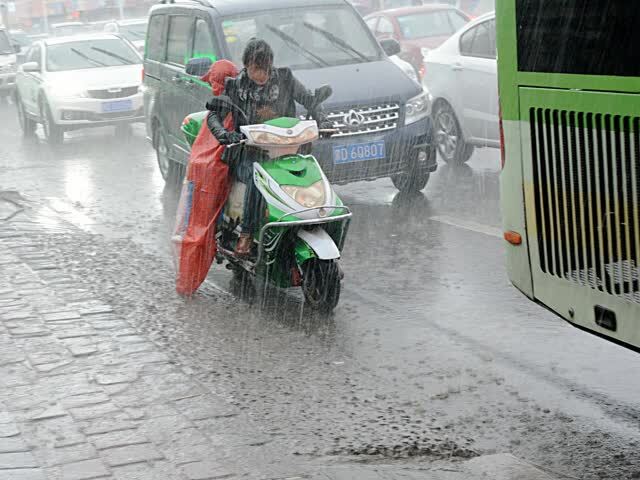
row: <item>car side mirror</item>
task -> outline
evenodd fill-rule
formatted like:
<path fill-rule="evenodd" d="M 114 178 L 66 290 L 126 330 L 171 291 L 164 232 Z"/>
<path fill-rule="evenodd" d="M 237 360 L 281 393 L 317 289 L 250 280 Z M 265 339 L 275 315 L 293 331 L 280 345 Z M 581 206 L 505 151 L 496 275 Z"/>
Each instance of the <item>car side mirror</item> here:
<path fill-rule="evenodd" d="M 201 77 L 207 73 L 213 63 L 210 58 L 194 58 L 189 60 L 185 68 L 185 71 L 188 75 Z"/>
<path fill-rule="evenodd" d="M 19 53 L 21 52 L 21 48 L 19 44 L 13 44 L 13 49 L 15 53 Z"/>
<path fill-rule="evenodd" d="M 380 44 L 384 51 L 387 56 L 391 56 L 399 54 L 402 50 L 398 41 L 392 38 L 388 38 L 380 40 Z"/>
<path fill-rule="evenodd" d="M 25 72 L 40 72 L 40 65 L 36 62 L 31 61 L 33 62 L 28 62 L 24 63 L 21 67 L 24 73 Z"/>

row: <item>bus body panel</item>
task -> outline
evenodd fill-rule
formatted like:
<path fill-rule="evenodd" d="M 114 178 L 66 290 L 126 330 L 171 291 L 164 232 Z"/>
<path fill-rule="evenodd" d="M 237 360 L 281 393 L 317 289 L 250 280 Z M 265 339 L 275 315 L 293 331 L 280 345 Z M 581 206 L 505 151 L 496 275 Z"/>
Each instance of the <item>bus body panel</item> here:
<path fill-rule="evenodd" d="M 524 189 L 522 184 L 523 172 L 521 145 L 521 127 L 519 121 L 503 120 L 503 132 L 505 140 L 505 158 L 504 167 L 500 176 L 500 184 L 501 196 L 509 198 L 509 202 L 501 202 L 501 207 L 503 231 L 512 231 L 520 234 L 522 238 L 522 245 L 511 245 L 505 241 L 507 273 L 512 283 L 523 293 L 530 298 L 534 298 L 534 291 L 531 272 L 525 214 L 525 206 Z"/>
<path fill-rule="evenodd" d="M 504 231 L 515 231 L 523 237 L 523 244 L 515 246 L 505 242 L 507 272 L 512 283 L 528 297 L 534 298 L 534 287 L 532 281 L 526 229 L 524 193 L 522 179 L 522 156 L 520 136 L 519 101 L 515 69 L 503 69 L 502 65 L 516 65 L 515 5 L 513 1 L 496 1 L 498 74 L 498 84 L 501 116 L 505 141 L 504 148 L 504 165 L 500 178 L 501 197 L 510 199 L 501 203 L 502 222 Z"/>
<path fill-rule="evenodd" d="M 640 347 L 640 293 L 638 282 L 640 260 L 640 159 L 638 155 L 640 95 L 521 87 L 519 96 L 521 124 L 521 138 L 525 200 L 532 275 L 536 299 L 566 319 L 580 326 L 634 347 Z M 615 314 L 615 331 L 598 325 L 596 314 L 604 310 Z"/>

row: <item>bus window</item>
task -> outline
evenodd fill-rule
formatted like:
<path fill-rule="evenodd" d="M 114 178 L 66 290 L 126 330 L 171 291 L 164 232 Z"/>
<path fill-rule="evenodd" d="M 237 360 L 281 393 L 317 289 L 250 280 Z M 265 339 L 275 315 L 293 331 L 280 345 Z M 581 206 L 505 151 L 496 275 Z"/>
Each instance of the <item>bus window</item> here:
<path fill-rule="evenodd" d="M 586 6 L 584 0 L 516 0 L 516 13 L 518 53 L 518 67 L 519 71 L 558 73 L 600 75 L 640 76 L 640 28 L 640 9 L 632 8 L 627 0 L 591 0 Z"/>

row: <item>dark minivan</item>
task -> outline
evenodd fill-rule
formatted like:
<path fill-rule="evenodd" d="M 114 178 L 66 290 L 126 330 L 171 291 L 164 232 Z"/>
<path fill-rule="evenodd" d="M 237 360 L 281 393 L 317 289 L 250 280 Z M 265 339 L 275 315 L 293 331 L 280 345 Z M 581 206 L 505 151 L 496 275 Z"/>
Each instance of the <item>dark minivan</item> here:
<path fill-rule="evenodd" d="M 334 93 L 323 106 L 338 132 L 329 139 L 323 139 L 314 144 L 314 152 L 331 182 L 341 183 L 390 177 L 400 191 L 415 191 L 424 188 L 436 164 L 429 100 L 426 92 L 387 57 L 399 51 L 398 43 L 392 40 L 378 43 L 354 8 L 344 0 L 220 0 L 210 3 L 206 0 L 187 1 L 155 5 L 150 12 L 143 72 L 147 131 L 157 153 L 160 170 L 164 178 L 175 177 L 187 161 L 189 150 L 180 130 L 183 119 L 190 113 L 203 110 L 206 102 L 212 95 L 209 86 L 199 80 L 203 63 L 225 57 L 241 67 L 241 56 L 245 45 L 253 36 L 267 40 L 274 50 L 276 66 L 288 66 L 310 90 L 329 83 Z"/>

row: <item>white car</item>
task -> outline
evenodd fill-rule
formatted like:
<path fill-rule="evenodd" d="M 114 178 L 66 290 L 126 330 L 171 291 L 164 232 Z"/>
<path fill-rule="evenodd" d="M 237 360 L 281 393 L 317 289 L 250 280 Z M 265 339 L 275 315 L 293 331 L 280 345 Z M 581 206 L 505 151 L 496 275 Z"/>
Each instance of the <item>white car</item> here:
<path fill-rule="evenodd" d="M 132 19 L 113 21 L 108 23 L 104 26 L 104 32 L 117 33 L 123 36 L 133 44 L 139 52 L 143 53 L 145 44 L 147 25 L 148 27 L 148 19 L 144 18 Z"/>
<path fill-rule="evenodd" d="M 66 130 L 106 125 L 119 125 L 144 121 L 143 100 L 141 90 L 141 57 L 130 43 L 116 35 L 108 34 L 92 35 L 56 38 L 35 42 L 31 47 L 26 58 L 26 62 L 19 67 L 16 79 L 16 104 L 21 126 L 25 135 L 33 135 L 37 122 L 42 124 L 47 142 L 61 144 Z"/>
<path fill-rule="evenodd" d="M 438 150 L 444 161 L 454 163 L 464 163 L 470 158 L 475 146 L 500 148 L 495 29 L 495 14 L 492 12 L 479 17 L 468 24 L 437 48 L 428 52 L 424 58 L 425 75 L 423 81 L 431 96 L 434 125 Z"/>

